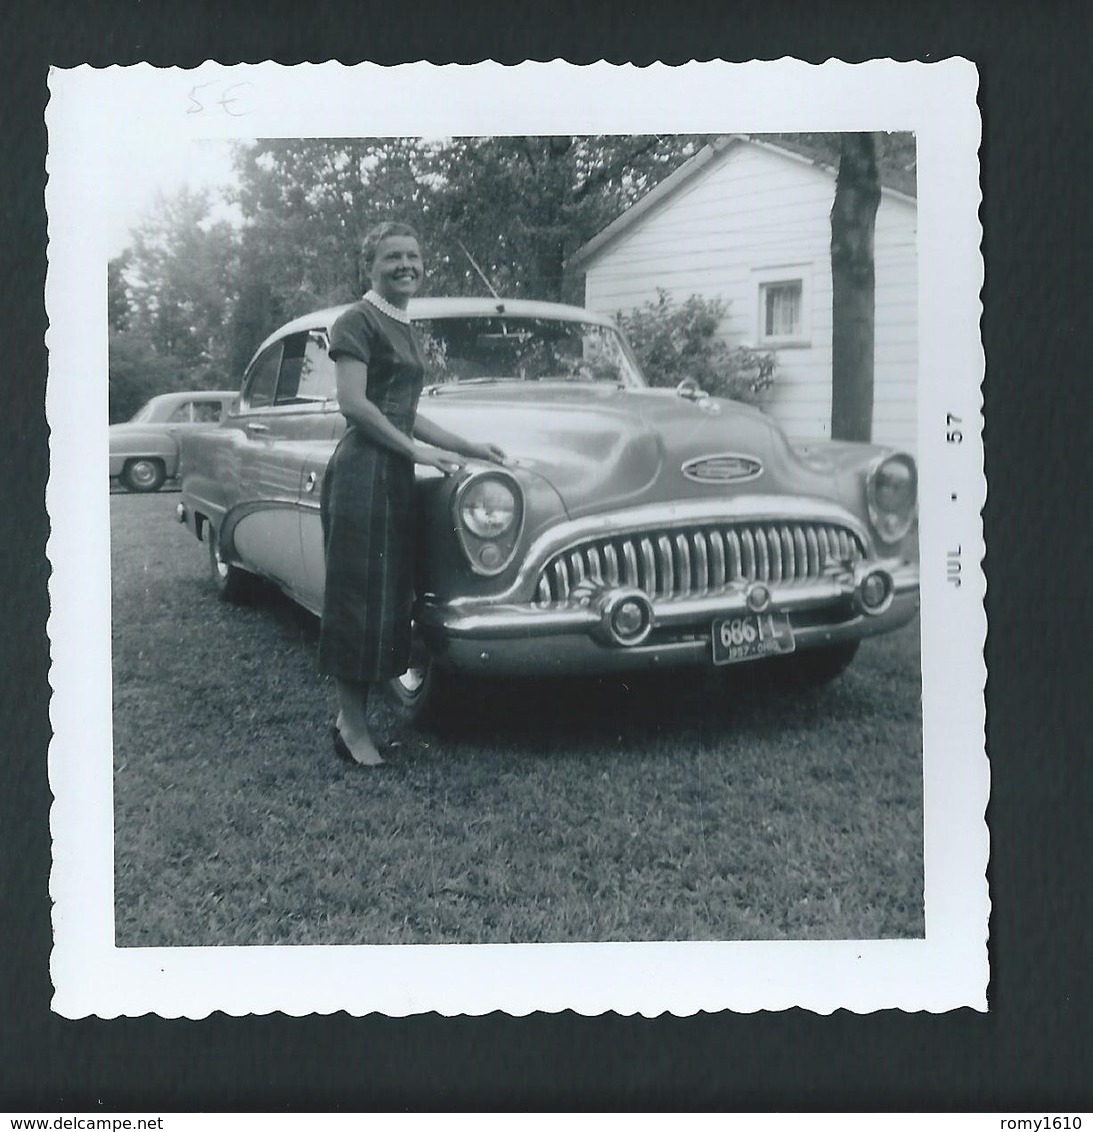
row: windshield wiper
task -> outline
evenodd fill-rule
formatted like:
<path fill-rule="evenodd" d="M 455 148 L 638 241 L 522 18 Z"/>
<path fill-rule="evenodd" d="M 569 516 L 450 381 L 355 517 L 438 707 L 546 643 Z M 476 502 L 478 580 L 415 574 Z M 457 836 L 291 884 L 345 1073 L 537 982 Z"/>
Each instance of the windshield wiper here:
<path fill-rule="evenodd" d="M 509 382 L 520 382 L 525 379 L 517 377 L 478 377 L 472 378 L 458 379 L 435 383 L 427 387 L 425 391 L 428 395 L 435 395 L 444 391 L 470 386 L 485 385 Z"/>
<path fill-rule="evenodd" d="M 553 382 L 558 384 L 571 385 L 611 384 L 622 391 L 630 388 L 622 378 L 597 377 L 574 379 L 561 374 L 543 377 L 519 377 L 515 376 L 497 377 L 480 377 L 452 380 L 430 384 L 424 391 L 426 395 L 435 396 L 445 392 L 471 386 L 479 386 L 504 383 L 546 383 Z"/>

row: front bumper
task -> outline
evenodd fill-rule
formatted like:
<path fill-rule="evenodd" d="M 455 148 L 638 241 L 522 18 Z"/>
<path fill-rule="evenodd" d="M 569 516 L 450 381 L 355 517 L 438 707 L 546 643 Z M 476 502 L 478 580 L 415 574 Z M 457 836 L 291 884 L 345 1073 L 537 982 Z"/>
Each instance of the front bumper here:
<path fill-rule="evenodd" d="M 445 667 L 484 674 L 520 676 L 618 672 L 712 663 L 712 624 L 717 619 L 755 612 L 750 586 L 741 583 L 716 594 L 651 600 L 652 629 L 640 644 L 617 644 L 605 630 L 605 610 L 612 608 L 612 587 L 604 586 L 584 591 L 565 604 L 546 607 L 510 604 L 456 603 L 442 605 L 425 602 L 418 614 L 418 627 L 435 660 Z M 768 586 L 764 610 L 788 614 L 797 648 L 823 647 L 892 631 L 913 619 L 919 607 L 919 574 L 917 564 L 864 562 L 853 571 L 841 571 L 814 582 Z M 860 598 L 865 576 L 880 570 L 891 582 L 891 592 L 881 607 L 870 613 Z"/>

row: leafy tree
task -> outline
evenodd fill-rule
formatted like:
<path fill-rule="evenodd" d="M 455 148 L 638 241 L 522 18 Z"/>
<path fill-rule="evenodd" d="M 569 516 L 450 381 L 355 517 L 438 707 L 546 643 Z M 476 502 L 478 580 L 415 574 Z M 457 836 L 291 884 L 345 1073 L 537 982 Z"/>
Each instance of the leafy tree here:
<path fill-rule="evenodd" d="M 368 286 L 359 254 L 360 237 L 379 220 L 398 217 L 416 225 L 428 255 L 426 293 L 483 295 L 491 285 L 504 295 L 580 301 L 580 281 L 564 274 L 566 256 L 702 146 L 702 136 L 457 138 L 431 142 L 413 138 L 353 139 L 271 139 L 235 147 L 238 188 L 232 199 L 243 219 L 239 230 L 214 219 L 208 194 L 185 191 L 160 204 L 138 232 L 123 275 L 128 291 L 128 328 L 147 339 L 158 356 L 171 359 L 193 385 L 234 383 L 260 341 L 287 318 L 357 297 Z"/>
<path fill-rule="evenodd" d="M 413 224 L 421 233 L 427 251 L 428 291 L 435 294 L 485 294 L 491 285 L 503 295 L 552 299 L 578 297 L 577 282 L 564 278 L 565 257 L 695 151 L 703 139 L 693 137 L 459 137 L 431 142 L 413 138 L 268 140 L 238 148 L 235 161 L 241 184 L 236 200 L 245 218 L 243 237 L 244 281 L 261 279 L 269 295 L 248 305 L 253 318 L 259 311 L 273 320 L 360 295 L 367 285 L 358 251 L 361 236 L 378 221 L 395 217 Z M 257 340 L 274 327 L 266 324 L 248 336 Z"/>
<path fill-rule="evenodd" d="M 498 292 L 515 297 L 581 301 L 580 281 L 565 276 L 565 260 L 577 248 L 701 147 L 706 137 L 694 135 L 601 136 L 532 136 L 455 138 L 436 154 L 441 225 L 432 235 L 447 272 L 446 281 L 452 290 L 482 294 L 485 288 L 467 258 L 468 251 Z"/>
<path fill-rule="evenodd" d="M 148 339 L 130 331 L 111 328 L 109 336 L 108 410 L 110 423 L 128 420 L 150 397 L 161 393 L 188 387 L 172 360 L 159 355 Z"/>
<path fill-rule="evenodd" d="M 673 387 L 683 380 L 692 380 L 706 393 L 759 404 L 772 384 L 775 359 L 774 354 L 757 352 L 743 345 L 732 350 L 716 332 L 728 313 L 728 303 L 694 294 L 677 306 L 666 290 L 658 288 L 658 298 L 626 313 L 620 312 L 617 317 L 642 365 L 645 375 L 652 385 Z"/>
<path fill-rule="evenodd" d="M 229 222 L 213 220 L 209 194 L 184 190 L 171 197 L 161 197 L 135 233 L 132 247 L 108 265 L 109 365 L 110 420 L 125 420 L 151 396 L 174 389 L 231 387 L 235 379 L 229 375 L 229 316 L 236 298 L 239 263 L 237 233 Z"/>
<path fill-rule="evenodd" d="M 831 219 L 832 322 L 832 415 L 831 434 L 834 439 L 868 442 L 871 438 L 874 396 L 875 290 L 874 241 L 875 221 L 881 195 L 874 136 L 868 133 L 847 133 L 840 136 L 841 152 Z"/>
<path fill-rule="evenodd" d="M 131 260 L 131 254 L 128 250 L 108 262 L 108 289 L 107 293 L 108 313 L 108 326 L 114 330 L 127 330 L 129 323 L 130 310 L 125 274 Z"/>
<path fill-rule="evenodd" d="M 195 388 L 222 386 L 229 378 L 228 321 L 236 293 L 239 268 L 238 237 L 235 228 L 226 220 L 213 221 L 209 193 L 183 189 L 171 198 L 161 197 L 150 215 L 136 231 L 125 272 L 129 303 L 128 328 L 146 340 L 153 351 Z"/>
<path fill-rule="evenodd" d="M 368 287 L 359 253 L 362 235 L 381 220 L 396 217 L 416 225 L 426 238 L 432 194 L 429 163 L 433 146 L 414 139 L 270 139 L 236 146 L 234 162 L 240 185 L 233 199 L 242 214 L 239 300 L 232 317 L 230 346 L 233 369 L 239 373 L 260 341 L 286 319 L 358 297 Z"/>

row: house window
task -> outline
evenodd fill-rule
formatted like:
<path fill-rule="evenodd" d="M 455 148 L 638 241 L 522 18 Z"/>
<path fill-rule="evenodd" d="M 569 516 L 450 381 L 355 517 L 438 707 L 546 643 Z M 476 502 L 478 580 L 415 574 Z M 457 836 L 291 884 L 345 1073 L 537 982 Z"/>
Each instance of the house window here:
<path fill-rule="evenodd" d="M 811 340 L 810 264 L 757 270 L 753 274 L 757 309 L 756 327 L 758 344 L 765 347 L 810 346 Z"/>
<path fill-rule="evenodd" d="M 799 337 L 802 332 L 802 282 L 797 280 L 762 285 L 762 316 L 763 324 L 760 336 L 765 339 L 776 338 Z"/>

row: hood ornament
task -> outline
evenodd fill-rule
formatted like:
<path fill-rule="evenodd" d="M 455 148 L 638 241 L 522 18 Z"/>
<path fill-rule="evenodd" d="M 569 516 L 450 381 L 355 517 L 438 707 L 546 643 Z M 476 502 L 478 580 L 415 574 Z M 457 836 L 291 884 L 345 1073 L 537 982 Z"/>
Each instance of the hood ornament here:
<path fill-rule="evenodd" d="M 716 400 L 712 399 L 709 393 L 702 389 L 694 379 L 686 378 L 679 382 L 675 389 L 676 395 L 685 400 L 690 401 L 702 410 L 714 414 L 719 413 L 721 406 Z"/>
<path fill-rule="evenodd" d="M 682 465 L 682 473 L 687 479 L 700 483 L 721 483 L 738 482 L 755 479 L 763 473 L 763 466 L 760 460 L 751 456 L 734 453 L 724 453 L 691 459 Z"/>

